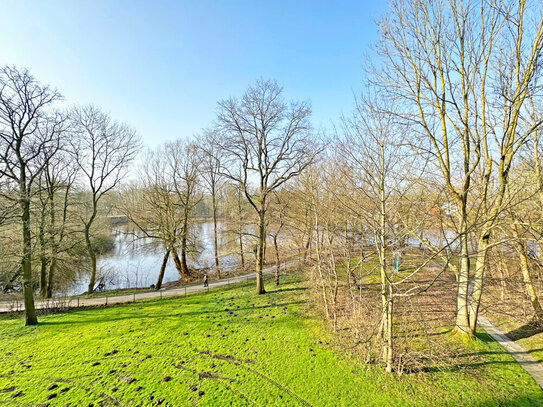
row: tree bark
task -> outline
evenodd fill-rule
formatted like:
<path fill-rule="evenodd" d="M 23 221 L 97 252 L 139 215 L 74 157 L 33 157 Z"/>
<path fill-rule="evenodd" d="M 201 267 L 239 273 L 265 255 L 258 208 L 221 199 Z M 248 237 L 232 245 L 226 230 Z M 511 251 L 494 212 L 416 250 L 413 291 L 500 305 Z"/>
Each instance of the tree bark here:
<path fill-rule="evenodd" d="M 23 250 L 22 262 L 21 263 L 23 278 L 23 289 L 25 309 L 25 325 L 36 325 L 38 321 L 36 316 L 33 293 L 31 257 L 31 237 L 30 214 L 30 200 L 24 183 L 26 182 L 24 174 L 22 175 L 21 191 L 23 196 L 21 200 L 22 218 Z"/>
<path fill-rule="evenodd" d="M 176 268 L 180 276 L 183 280 L 187 280 L 187 275 L 185 270 L 179 257 L 176 249 L 171 247 L 170 251 Z"/>
<path fill-rule="evenodd" d="M 187 205 L 185 205 L 185 212 L 183 222 L 183 233 L 181 239 L 181 271 L 184 276 L 188 276 L 189 272 L 187 264 L 186 254 L 187 250 L 188 232 L 188 218 L 189 214 Z M 188 198 L 187 201 L 188 203 Z"/>
<path fill-rule="evenodd" d="M 45 224 L 45 205 L 42 200 L 41 219 L 40 218 L 39 232 L 40 254 L 40 297 L 45 298 L 47 291 L 47 266 L 48 262 L 46 254 Z"/>
<path fill-rule="evenodd" d="M 170 252 L 170 250 L 166 250 L 163 259 L 157 281 L 155 285 L 155 289 L 158 290 L 161 288 L 165 271 L 169 256 Z"/>
<path fill-rule="evenodd" d="M 49 268 L 47 287 L 46 298 L 52 298 L 53 294 L 53 288 L 54 278 L 56 267 L 57 260 L 56 258 L 56 254 L 53 254 Z"/>
<path fill-rule="evenodd" d="M 460 266 L 458 272 L 457 282 L 458 286 L 457 293 L 457 311 L 455 329 L 456 333 L 463 337 L 471 338 L 472 334 L 470 329 L 468 305 L 469 289 L 469 275 L 470 263 L 468 247 L 467 222 L 466 204 L 465 199 L 462 199 L 462 204 L 460 216 L 460 232 L 459 237 L 461 248 L 461 253 Z"/>
<path fill-rule="evenodd" d="M 263 294 L 266 292 L 264 286 L 263 275 L 264 253 L 264 246 L 266 237 L 265 230 L 265 209 L 261 208 L 259 212 L 259 231 L 257 247 L 256 275 L 256 290 L 257 294 Z"/>
<path fill-rule="evenodd" d="M 90 225 L 85 227 L 85 238 L 87 250 L 91 262 L 90 279 L 87 292 L 89 294 L 93 294 L 96 280 L 96 271 L 97 265 L 96 256 L 90 237 Z"/>
<path fill-rule="evenodd" d="M 91 295 L 94 291 L 94 288 L 96 280 L 96 254 L 94 250 L 90 236 L 90 229 L 96 217 L 97 213 L 97 202 L 93 196 L 93 208 L 92 213 L 87 223 L 85 223 L 84 232 L 85 240 L 88 254 L 91 261 L 90 279 L 87 293 Z"/>
<path fill-rule="evenodd" d="M 45 298 L 46 298 L 47 294 L 47 268 L 48 262 L 46 256 L 42 253 L 40 256 L 40 297 Z"/>
<path fill-rule="evenodd" d="M 218 280 L 219 278 L 220 280 L 220 269 L 218 249 L 218 242 L 217 219 L 216 196 L 216 194 L 214 190 L 213 189 L 212 198 L 212 213 L 213 217 L 214 235 L 214 248 L 215 264 L 215 268 Z"/>

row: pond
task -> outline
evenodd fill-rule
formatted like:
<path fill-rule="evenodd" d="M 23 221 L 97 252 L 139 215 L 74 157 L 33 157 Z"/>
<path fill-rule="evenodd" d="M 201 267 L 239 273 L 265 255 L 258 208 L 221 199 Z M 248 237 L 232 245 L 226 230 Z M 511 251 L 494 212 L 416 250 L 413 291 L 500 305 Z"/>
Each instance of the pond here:
<path fill-rule="evenodd" d="M 97 283 L 101 277 L 107 290 L 141 287 L 149 287 L 156 282 L 164 254 L 164 247 L 158 240 L 143 237 L 125 227 L 120 227 L 113 230 L 114 238 L 114 249 L 110 252 L 97 258 Z M 194 248 L 187 258 L 188 266 L 195 269 L 214 268 L 213 222 L 200 222 L 194 224 L 191 231 Z M 82 274 L 80 278 L 69 287 L 56 295 L 76 295 L 87 291 L 90 276 Z M 220 265 L 222 270 L 230 270 L 238 266 L 238 255 L 234 253 L 220 256 Z M 168 261 L 163 280 L 164 283 L 178 280 L 180 277 L 170 256 Z M 224 251 L 227 245 L 224 234 L 219 233 L 219 252 Z M 219 232 L 223 226 L 219 223 Z"/>

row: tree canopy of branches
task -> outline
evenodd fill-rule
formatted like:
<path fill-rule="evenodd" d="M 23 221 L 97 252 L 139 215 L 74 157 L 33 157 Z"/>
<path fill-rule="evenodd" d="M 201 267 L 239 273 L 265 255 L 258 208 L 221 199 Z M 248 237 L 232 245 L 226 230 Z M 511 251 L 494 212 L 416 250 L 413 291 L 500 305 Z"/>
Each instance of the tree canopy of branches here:
<path fill-rule="evenodd" d="M 456 331 L 461 335 L 472 336 L 475 332 L 483 285 L 485 264 L 493 228 L 498 215 L 508 204 L 504 198 L 513 159 L 518 150 L 541 124 L 541 118 L 534 119 L 527 111 L 527 102 L 539 94 L 537 81 L 541 68 L 540 59 L 543 48 L 543 18 L 536 4 L 523 1 L 449 1 L 441 0 L 429 2 L 393 0 L 390 12 L 380 23 L 381 36 L 376 48 L 383 61 L 374 71 L 373 80 L 399 107 L 397 118 L 410 123 L 419 156 L 430 161 L 447 193 L 447 198 L 455 214 L 454 229 L 461 247 L 460 264 L 456 271 L 458 282 Z M 474 268 L 470 268 L 469 234 L 477 231 L 477 254 Z M 476 181 L 481 183 L 482 197 L 473 199 L 473 186 Z"/>
<path fill-rule="evenodd" d="M 52 105 L 62 97 L 57 91 L 37 82 L 27 70 L 7 66 L 0 69 L 0 174 L 6 181 L 1 192 L 9 200 L 15 199 L 19 207 L 19 213 L 22 229 L 21 271 L 23 282 L 26 325 L 33 325 L 37 323 L 34 305 L 32 279 L 32 270 L 31 214 L 30 207 L 32 187 L 50 158 L 56 153 L 59 147 L 59 137 L 64 128 L 64 119 L 51 111 Z M 12 189 L 16 191 L 15 196 L 8 193 Z"/>
<path fill-rule="evenodd" d="M 88 293 L 92 293 L 95 289 L 96 271 L 96 253 L 91 240 L 92 226 L 98 213 L 98 204 L 104 195 L 118 185 L 128 166 L 133 160 L 140 147 L 140 143 L 135 131 L 127 125 L 115 122 L 106 114 L 102 112 L 97 108 L 91 105 L 74 108 L 71 114 L 71 123 L 74 134 L 72 145 L 72 153 L 82 175 L 86 186 L 90 191 L 88 212 L 81 217 L 88 255 L 91 261 L 90 278 L 88 288 Z"/>
<path fill-rule="evenodd" d="M 270 194 L 286 182 L 300 174 L 314 159 L 318 151 L 311 137 L 310 115 L 312 110 L 307 102 L 296 102 L 286 103 L 282 96 L 282 89 L 275 81 L 259 79 L 254 85 L 249 87 L 241 98 L 231 98 L 220 101 L 216 124 L 216 129 L 221 135 L 219 145 L 226 159 L 224 175 L 242 186 L 244 195 L 258 216 L 258 233 L 256 271 L 256 288 L 258 293 L 265 293 L 262 275 L 266 234 L 266 212 L 268 208 Z"/>

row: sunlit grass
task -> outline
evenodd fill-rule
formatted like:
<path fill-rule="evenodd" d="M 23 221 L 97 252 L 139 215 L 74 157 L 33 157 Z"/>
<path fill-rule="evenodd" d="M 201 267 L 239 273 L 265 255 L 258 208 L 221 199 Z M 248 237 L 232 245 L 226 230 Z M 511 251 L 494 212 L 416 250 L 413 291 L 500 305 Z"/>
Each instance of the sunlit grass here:
<path fill-rule="evenodd" d="M 34 405 L 45 403 L 55 406 L 74 405 L 151 405 L 164 398 L 162 405 L 204 405 L 211 406 L 244 405 L 383 406 L 418 405 L 422 406 L 449 405 L 515 405 L 524 406 L 543 405 L 543 393 L 527 374 L 494 342 L 480 341 L 464 351 L 476 355 L 477 363 L 458 369 L 445 369 L 397 377 L 384 374 L 378 366 L 365 366 L 335 342 L 328 328 L 310 306 L 306 285 L 301 276 L 288 276 L 278 290 L 268 283 L 269 294 L 256 296 L 252 283 L 179 298 L 171 298 L 113 307 L 71 311 L 42 317 L 37 327 L 24 327 L 21 318 L 0 320 L 0 405 Z"/>

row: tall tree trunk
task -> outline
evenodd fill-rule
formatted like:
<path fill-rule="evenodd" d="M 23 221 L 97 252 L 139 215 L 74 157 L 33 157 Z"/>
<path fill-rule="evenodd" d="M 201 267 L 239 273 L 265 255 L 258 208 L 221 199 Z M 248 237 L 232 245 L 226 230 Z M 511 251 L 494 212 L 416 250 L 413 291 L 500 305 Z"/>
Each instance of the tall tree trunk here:
<path fill-rule="evenodd" d="M 51 184 L 48 189 L 50 208 L 49 214 L 50 220 L 49 226 L 50 230 L 49 232 L 51 241 L 51 257 L 47 281 L 47 287 L 46 298 L 52 298 L 53 294 L 54 276 L 55 276 L 59 246 L 64 237 L 68 206 L 68 199 L 70 188 L 69 186 L 65 189 L 64 196 L 62 221 L 57 242 L 56 229 L 56 220 L 55 207 L 54 190 Z"/>
<path fill-rule="evenodd" d="M 189 231 L 188 230 L 188 217 L 189 215 L 187 206 L 185 206 L 185 211 L 183 223 L 183 228 L 181 242 L 181 269 L 184 276 L 188 276 L 189 272 L 187 264 L 187 254 L 186 256 L 187 249 L 188 235 Z"/>
<path fill-rule="evenodd" d="M 215 268 L 217 276 L 220 280 L 220 266 L 219 262 L 218 243 L 217 219 L 216 196 L 215 191 L 213 191 L 212 196 L 212 213 L 213 217 L 214 235 L 214 248 L 215 264 Z"/>
<path fill-rule="evenodd" d="M 317 238 L 315 244 L 316 263 L 316 267 L 318 272 L 321 285 L 322 292 L 326 318 L 330 320 L 330 315 L 327 292 L 325 284 L 325 280 L 322 269 L 321 249 L 320 245 L 319 232 L 319 214 L 316 205 L 315 199 L 313 198 L 315 230 Z"/>
<path fill-rule="evenodd" d="M 189 273 L 187 264 L 187 260 L 186 249 L 187 251 L 186 244 L 186 239 L 182 237 L 181 257 L 180 262 L 181 268 L 183 275 L 188 276 Z"/>
<path fill-rule="evenodd" d="M 85 240 L 88 254 L 91 261 L 91 266 L 90 279 L 87 293 L 91 295 L 94 291 L 94 287 L 96 282 L 96 254 L 94 249 L 92 243 L 90 236 L 90 229 L 96 217 L 97 213 L 97 202 L 94 196 L 93 199 L 93 210 L 91 215 L 87 223 L 85 224 L 84 231 Z"/>
<path fill-rule="evenodd" d="M 458 286 L 457 293 L 457 311 L 455 329 L 456 333 L 463 337 L 471 338 L 472 334 L 470 329 L 468 305 L 469 285 L 469 275 L 470 263 L 468 245 L 467 220 L 466 205 L 466 200 L 462 198 L 462 204 L 460 216 L 460 232 L 459 236 L 461 253 L 460 266 L 458 271 L 457 282 Z"/>
<path fill-rule="evenodd" d="M 47 291 L 47 266 L 48 262 L 46 254 L 45 224 L 45 205 L 42 200 L 41 220 L 40 218 L 39 232 L 40 254 L 40 297 L 45 298 Z"/>
<path fill-rule="evenodd" d="M 512 159 L 513 152 L 502 152 L 498 166 L 498 186 L 495 198 L 493 202 L 487 218 L 484 223 L 481 231 L 477 249 L 477 257 L 475 271 L 473 281 L 473 290 L 470 300 L 470 312 L 469 319 L 471 332 L 475 335 L 478 315 L 482 298 L 486 265 L 486 261 L 490 244 L 490 237 L 492 229 L 503 207 L 505 196 L 507 192 L 509 167 Z"/>
<path fill-rule="evenodd" d="M 245 270 L 245 259 L 243 241 L 243 235 L 242 226 L 240 222 L 239 235 L 239 241 L 240 251 L 241 265 L 243 270 Z"/>
<path fill-rule="evenodd" d="M 40 297 L 45 298 L 47 297 L 47 271 L 48 261 L 46 255 L 45 257 L 45 253 L 41 253 L 40 256 Z"/>
<path fill-rule="evenodd" d="M 241 265 L 243 270 L 245 270 L 245 257 L 244 253 L 243 236 L 243 219 L 242 217 L 243 213 L 241 205 L 241 193 L 238 189 L 237 194 L 237 203 L 238 215 L 239 231 L 238 229 L 239 235 L 239 245 L 240 249 Z"/>
<path fill-rule="evenodd" d="M 180 276 L 183 280 L 187 280 L 187 275 L 185 270 L 182 265 L 182 263 L 178 255 L 177 251 L 173 246 L 170 250 L 175 266 Z"/>
<path fill-rule="evenodd" d="M 47 287 L 46 298 L 52 298 L 53 294 L 53 288 L 54 278 L 56 267 L 57 262 L 56 253 L 54 253 L 51 260 L 49 268 Z"/>
<path fill-rule="evenodd" d="M 266 237 L 265 228 L 265 216 L 264 201 L 262 207 L 259 212 L 259 232 L 257 245 L 256 278 L 256 288 L 257 294 L 262 294 L 266 292 L 264 286 L 263 276 L 264 254 L 264 246 Z"/>
<path fill-rule="evenodd" d="M 376 237 L 376 248 L 379 255 L 380 274 L 381 282 L 381 294 L 383 313 L 382 317 L 383 339 L 383 359 L 386 364 L 386 372 L 391 374 L 392 370 L 393 353 L 392 344 L 393 340 L 392 333 L 393 312 L 392 303 L 393 299 L 392 294 L 392 283 L 386 269 L 386 253 L 387 249 L 386 244 L 386 231 L 387 219 L 385 165 L 385 157 L 384 146 L 380 143 L 380 152 L 379 156 L 380 160 L 380 178 L 379 182 L 380 196 L 379 233 Z"/>
<path fill-rule="evenodd" d="M 387 318 L 386 343 L 387 347 L 386 372 L 391 374 L 393 363 L 393 286 L 389 282 L 388 287 Z"/>
<path fill-rule="evenodd" d="M 170 252 L 171 251 L 167 249 L 165 252 L 158 277 L 155 285 L 155 289 L 158 290 L 161 288 L 165 271 L 167 264 Z"/>
<path fill-rule="evenodd" d="M 97 265 L 96 254 L 93 247 L 90 237 L 90 225 L 85 226 L 85 238 L 87 251 L 91 262 L 90 279 L 87 292 L 89 294 L 93 294 L 96 281 L 96 275 Z"/>
<path fill-rule="evenodd" d="M 480 307 L 484 285 L 485 268 L 489 245 L 489 231 L 488 234 L 484 234 L 479 240 L 478 249 L 475 266 L 475 270 L 471 286 L 472 289 L 470 294 L 469 309 L 469 316 L 470 330 L 473 335 L 476 331 L 478 315 Z"/>
<path fill-rule="evenodd" d="M 31 255 L 31 237 L 30 214 L 30 200 L 24 184 L 26 181 L 23 174 L 22 178 L 22 183 L 21 192 L 23 196 L 21 200 L 22 220 L 23 254 L 21 264 L 23 279 L 23 289 L 25 309 L 25 325 L 36 325 L 38 322 L 36 315 L 34 301 L 32 278 Z"/>

